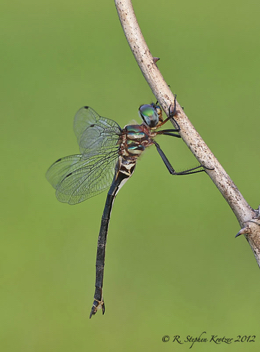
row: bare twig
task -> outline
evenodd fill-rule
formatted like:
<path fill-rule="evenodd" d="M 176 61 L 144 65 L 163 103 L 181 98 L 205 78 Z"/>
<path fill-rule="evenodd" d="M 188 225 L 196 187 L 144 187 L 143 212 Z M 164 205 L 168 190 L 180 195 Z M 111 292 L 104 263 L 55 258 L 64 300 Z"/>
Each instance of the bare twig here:
<path fill-rule="evenodd" d="M 260 267 L 260 226 L 259 211 L 251 208 L 238 189 L 191 123 L 179 104 L 177 102 L 177 112 L 176 119 L 181 129 L 180 133 L 182 138 L 199 162 L 201 164 L 214 170 L 206 170 L 206 171 L 221 193 L 230 206 L 232 210 L 237 218 L 242 229 L 238 234 L 244 234 L 251 247 L 251 248 Z M 118 13 L 126 38 L 140 68 L 153 93 L 167 115 L 174 101 L 174 96 L 161 74 L 156 64 L 157 58 L 153 57 L 145 41 L 139 26 L 130 0 L 114 0 Z"/>

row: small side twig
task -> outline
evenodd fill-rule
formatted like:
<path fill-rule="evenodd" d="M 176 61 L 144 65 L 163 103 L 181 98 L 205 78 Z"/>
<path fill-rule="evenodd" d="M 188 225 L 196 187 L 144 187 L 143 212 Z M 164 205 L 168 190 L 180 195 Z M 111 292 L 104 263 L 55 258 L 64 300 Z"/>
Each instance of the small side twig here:
<path fill-rule="evenodd" d="M 180 134 L 182 138 L 201 165 L 214 170 L 206 170 L 206 171 L 229 205 L 237 218 L 242 229 L 240 234 L 244 234 L 251 247 L 260 268 L 260 226 L 259 211 L 251 208 L 242 195 L 234 183 L 191 123 L 179 104 L 177 102 L 177 114 L 175 117 L 181 129 Z M 137 21 L 132 5 L 131 0 L 115 0 L 115 4 L 117 9 L 119 18 L 129 45 L 142 72 L 153 93 L 167 115 L 174 100 L 174 96 L 155 63 L 159 60 L 153 57 L 145 41 Z"/>

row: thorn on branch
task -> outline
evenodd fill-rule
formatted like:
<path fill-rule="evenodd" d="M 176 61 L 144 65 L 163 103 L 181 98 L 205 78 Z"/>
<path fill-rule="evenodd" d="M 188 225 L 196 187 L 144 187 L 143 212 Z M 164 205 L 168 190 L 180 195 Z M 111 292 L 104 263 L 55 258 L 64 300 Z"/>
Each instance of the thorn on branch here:
<path fill-rule="evenodd" d="M 247 226 L 243 228 L 236 234 L 235 238 L 243 234 L 244 235 L 252 235 L 254 232 L 250 226 L 250 224 L 247 225 Z M 252 223 L 256 225 L 260 226 L 260 225 L 259 221 L 256 221 L 259 220 L 259 215 L 256 219 L 258 219 L 256 220 L 250 220 L 246 223 Z"/>
<path fill-rule="evenodd" d="M 245 227 L 243 228 L 236 234 L 235 238 L 236 238 L 241 235 L 244 234 L 242 235 L 251 234 L 251 229 L 249 227 Z"/>
<path fill-rule="evenodd" d="M 256 218 L 259 219 L 260 219 L 260 204 L 256 210 L 255 209 L 256 214 Z"/>
<path fill-rule="evenodd" d="M 157 57 L 153 57 L 153 61 L 156 65 L 156 62 L 160 60 L 161 59 Z"/>

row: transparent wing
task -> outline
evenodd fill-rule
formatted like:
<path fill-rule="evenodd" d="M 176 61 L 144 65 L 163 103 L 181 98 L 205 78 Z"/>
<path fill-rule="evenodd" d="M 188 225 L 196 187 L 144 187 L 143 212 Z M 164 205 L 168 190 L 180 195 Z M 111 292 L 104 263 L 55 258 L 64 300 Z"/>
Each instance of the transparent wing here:
<path fill-rule="evenodd" d="M 77 138 L 81 153 L 82 153 L 85 159 L 94 155 L 105 153 L 108 148 L 111 152 L 118 149 L 118 142 L 122 131 L 119 125 L 114 121 L 100 116 L 91 108 L 86 106 L 82 108 L 76 113 L 74 121 L 74 131 Z"/>
<path fill-rule="evenodd" d="M 46 174 L 47 179 L 56 190 L 56 196 L 59 201 L 71 204 L 76 204 L 81 202 L 102 192 L 111 185 L 115 172 L 116 163 L 118 159 L 118 151 L 113 151 L 102 155 L 94 155 L 90 156 L 86 159 L 83 155 L 74 155 L 62 158 L 56 161 L 48 170 Z"/>

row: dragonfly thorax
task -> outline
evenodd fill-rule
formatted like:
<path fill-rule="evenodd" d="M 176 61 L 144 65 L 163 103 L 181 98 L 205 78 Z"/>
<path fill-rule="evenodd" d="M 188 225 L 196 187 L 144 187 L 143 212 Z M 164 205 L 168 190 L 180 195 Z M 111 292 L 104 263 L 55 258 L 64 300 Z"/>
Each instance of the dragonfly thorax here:
<path fill-rule="evenodd" d="M 162 112 L 161 107 L 153 103 L 152 104 L 148 104 L 142 105 L 139 107 L 139 114 L 142 119 L 146 125 L 153 129 L 154 128 L 156 128 L 159 123 L 163 121 L 162 114 Z"/>
<path fill-rule="evenodd" d="M 123 157 L 132 157 L 136 158 L 141 155 L 145 148 L 152 144 L 152 139 L 153 133 L 150 133 L 150 129 L 144 124 L 140 125 L 126 125 L 123 131 L 121 144 L 120 153 Z"/>

